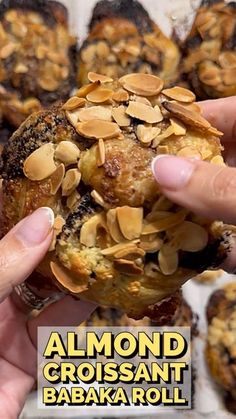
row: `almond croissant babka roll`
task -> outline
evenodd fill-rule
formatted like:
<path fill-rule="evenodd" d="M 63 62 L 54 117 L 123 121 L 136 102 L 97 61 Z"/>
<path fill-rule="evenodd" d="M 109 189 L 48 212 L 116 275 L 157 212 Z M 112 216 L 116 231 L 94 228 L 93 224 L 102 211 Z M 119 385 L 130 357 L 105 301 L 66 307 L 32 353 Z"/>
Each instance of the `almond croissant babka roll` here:
<path fill-rule="evenodd" d="M 87 80 L 87 75 L 89 71 L 94 71 L 115 78 L 121 77 L 127 73 L 137 72 L 150 73 L 160 76 L 167 84 L 177 79 L 178 75 L 178 66 L 180 59 L 180 53 L 176 44 L 165 36 L 158 27 L 151 19 L 147 12 L 140 3 L 134 0 L 111 0 L 102 0 L 95 6 L 89 28 L 90 30 L 88 37 L 83 44 L 79 53 L 78 68 L 78 84 L 84 84 Z"/>
<path fill-rule="evenodd" d="M 207 314 L 209 326 L 206 353 L 206 357 L 209 368 L 213 378 L 225 392 L 225 402 L 227 407 L 231 412 L 236 413 L 236 282 L 227 284 L 224 288 L 218 290 L 213 293 L 209 301 L 207 309 Z"/>
<path fill-rule="evenodd" d="M 77 297 L 124 310 L 129 316 L 137 319 L 148 316 L 154 319 L 159 317 L 159 310 L 174 310 L 178 300 L 177 293 L 182 284 L 199 272 L 219 264 L 227 254 L 231 241 L 226 225 L 201 218 L 171 202 L 162 195 L 152 175 L 151 166 L 152 160 L 159 154 L 167 153 L 180 156 L 199 158 L 215 164 L 224 164 L 221 155 L 220 133 L 202 117 L 194 95 L 191 91 L 177 87 L 165 90 L 163 81 L 154 75 L 130 74 L 114 81 L 106 76 L 89 73 L 89 83 L 78 90 L 77 95 L 69 99 L 63 106 L 33 114 L 13 135 L 3 153 L 2 166 L 4 204 L 4 223 L 6 232 L 22 218 L 40 206 L 50 206 L 55 212 L 55 233 L 50 252 L 37 270 L 37 288 L 49 287 L 49 283 L 57 284 L 60 289 Z"/>
<path fill-rule="evenodd" d="M 49 106 L 57 101 L 68 97 L 75 81 L 75 49 L 76 39 L 69 35 L 67 10 L 63 5 L 55 1 L 48 0 L 2 0 L 0 6 L 0 105 L 4 121 L 16 128 L 33 112 L 38 110 L 43 106 Z"/>
<path fill-rule="evenodd" d="M 199 99 L 216 98 L 231 96 L 236 94 L 236 3 L 227 3 L 217 0 L 212 1 L 208 0 L 204 0 L 198 11 L 190 34 L 185 42 L 184 51 L 184 57 L 182 69 L 184 74 L 184 79 L 189 82 Z"/>

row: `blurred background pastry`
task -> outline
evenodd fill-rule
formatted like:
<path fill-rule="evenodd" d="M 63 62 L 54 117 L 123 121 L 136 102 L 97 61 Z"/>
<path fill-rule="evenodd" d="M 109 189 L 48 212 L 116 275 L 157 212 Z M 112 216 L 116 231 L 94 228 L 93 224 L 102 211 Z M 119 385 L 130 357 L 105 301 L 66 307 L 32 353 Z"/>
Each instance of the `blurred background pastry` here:
<path fill-rule="evenodd" d="M 33 112 L 53 104 L 68 97 L 75 82 L 75 63 L 76 39 L 69 34 L 67 9 L 59 2 L 47 0 L 3 0 L 0 5 L 0 105 L 2 116 L 2 131 L 16 128 Z M 0 138 L 4 140 L 4 135 Z"/>
<path fill-rule="evenodd" d="M 212 376 L 219 386 L 224 390 L 226 407 L 232 412 L 236 414 L 236 283 L 233 282 L 214 292 L 209 300 L 207 308 L 207 317 L 209 326 L 208 331 L 206 354 L 206 358 L 209 369 Z"/>
<path fill-rule="evenodd" d="M 138 72 L 145 73 L 152 73 L 159 76 L 168 84 L 176 80 L 178 76 L 178 66 L 180 59 L 180 52 L 175 42 L 164 35 L 159 28 L 152 20 L 142 5 L 137 0 L 101 0 L 94 8 L 89 27 L 89 34 L 81 48 L 78 59 L 78 84 L 84 84 L 87 80 L 87 75 L 90 70 L 114 78 L 118 78 L 128 73 Z"/>
<path fill-rule="evenodd" d="M 182 70 L 183 80 L 190 84 L 191 87 L 199 99 L 210 99 L 231 96 L 236 94 L 236 3 L 232 2 L 227 4 L 219 0 L 204 0 L 198 11 L 190 33 L 183 46 L 184 56 L 182 64 Z"/>

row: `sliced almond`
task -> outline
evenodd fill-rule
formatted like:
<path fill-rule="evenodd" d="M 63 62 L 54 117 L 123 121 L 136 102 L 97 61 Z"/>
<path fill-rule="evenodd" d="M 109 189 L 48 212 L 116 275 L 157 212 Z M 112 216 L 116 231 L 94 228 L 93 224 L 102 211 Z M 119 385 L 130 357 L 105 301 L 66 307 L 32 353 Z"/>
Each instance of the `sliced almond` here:
<path fill-rule="evenodd" d="M 95 82 L 84 86 L 82 86 L 76 93 L 76 95 L 80 98 L 84 98 L 90 93 L 96 89 L 100 86 L 100 82 L 98 81 Z"/>
<path fill-rule="evenodd" d="M 51 75 L 48 74 L 38 79 L 38 83 L 40 87 L 44 90 L 49 92 L 53 92 L 59 88 L 60 84 L 59 80 L 58 80 Z"/>
<path fill-rule="evenodd" d="M 134 101 L 142 103 L 152 107 L 152 103 L 146 98 L 141 96 L 134 95 L 131 99 L 131 100 L 135 100 Z"/>
<path fill-rule="evenodd" d="M 55 158 L 59 160 L 65 164 L 66 165 L 75 164 L 79 158 L 80 156 L 80 151 L 76 144 L 73 143 L 69 141 L 61 141 L 58 145 L 55 151 Z"/>
<path fill-rule="evenodd" d="M 141 142 L 145 144 L 150 144 L 160 132 L 161 131 L 160 128 L 156 127 L 141 125 L 141 124 L 137 126 L 137 136 L 140 141 Z"/>
<path fill-rule="evenodd" d="M 128 92 L 123 89 L 119 89 L 118 91 L 114 92 L 113 96 L 112 97 L 113 100 L 119 103 L 122 102 L 127 102 L 129 100 L 129 96 Z"/>
<path fill-rule="evenodd" d="M 97 149 L 97 166 L 100 167 L 104 165 L 106 160 L 106 154 L 105 145 L 103 139 L 99 139 Z"/>
<path fill-rule="evenodd" d="M 89 81 L 94 83 L 95 82 L 99 81 L 101 83 L 109 83 L 113 82 L 113 79 L 105 75 L 97 74 L 99 73 L 89 72 L 88 75 L 88 79 Z"/>
<path fill-rule="evenodd" d="M 200 69 L 199 73 L 199 77 L 200 81 L 209 86 L 215 87 L 219 85 L 221 82 L 220 70 L 218 67 L 214 66 L 214 68 L 212 65 L 212 67 Z"/>
<path fill-rule="evenodd" d="M 222 156 L 218 155 L 219 156 L 214 156 L 211 160 L 210 162 L 214 164 L 219 165 L 225 166 L 225 164 L 224 160 Z"/>
<path fill-rule="evenodd" d="M 29 68 L 25 65 L 23 63 L 19 63 L 15 66 L 14 71 L 17 74 L 24 74 L 28 72 Z"/>
<path fill-rule="evenodd" d="M 16 45 L 12 42 L 10 42 L 4 46 L 0 49 L 0 57 L 1 59 L 5 59 L 12 55 L 15 50 L 16 50 Z"/>
<path fill-rule="evenodd" d="M 50 180 L 51 184 L 51 194 L 54 195 L 57 193 L 62 184 L 63 179 L 65 175 L 65 168 L 64 164 L 60 164 L 51 176 Z"/>
<path fill-rule="evenodd" d="M 79 134 L 87 138 L 99 139 L 101 138 L 106 139 L 110 139 L 118 136 L 121 132 L 119 127 L 118 124 L 111 122 L 100 120 L 90 120 L 90 121 L 79 123 L 77 124 L 76 129 Z"/>
<path fill-rule="evenodd" d="M 182 210 L 180 211 L 172 214 L 155 222 L 148 223 L 144 224 L 142 232 L 142 235 L 146 235 L 163 232 L 170 228 L 182 223 L 184 220 L 186 216 L 187 212 L 186 210 Z"/>
<path fill-rule="evenodd" d="M 62 183 L 62 196 L 66 196 L 68 197 L 78 186 L 80 182 L 81 178 L 81 173 L 77 170 L 79 169 L 71 169 L 67 171 L 64 179 Z"/>
<path fill-rule="evenodd" d="M 192 110 L 194 112 L 198 112 L 196 113 L 202 114 L 203 112 L 202 108 L 200 108 L 202 107 L 198 105 L 200 104 L 193 102 L 195 103 L 182 103 L 182 106 L 186 107 L 188 109 Z"/>
<path fill-rule="evenodd" d="M 55 250 L 56 241 L 58 236 L 62 231 L 63 227 L 65 224 L 66 223 L 63 217 L 59 215 L 55 218 L 53 229 L 53 238 L 50 246 L 49 251 L 51 251 Z"/>
<path fill-rule="evenodd" d="M 145 254 L 145 252 L 143 249 L 139 248 L 135 245 L 134 245 L 132 250 L 131 248 L 125 249 L 119 251 L 114 255 L 115 259 L 123 259 L 136 260 L 140 258 L 144 258 Z"/>
<path fill-rule="evenodd" d="M 135 262 L 124 259 L 118 259 L 114 261 L 114 268 L 118 271 L 124 274 L 129 275 L 142 275 L 143 271 L 143 269 L 139 267 L 135 264 Z"/>
<path fill-rule="evenodd" d="M 133 240 L 140 237 L 142 230 L 143 212 L 143 208 L 134 208 L 127 206 L 122 206 L 124 207 L 119 207 L 116 209 L 117 213 L 117 217 L 120 229 L 124 237 L 128 240 Z"/>
<path fill-rule="evenodd" d="M 171 102 L 164 102 L 163 105 L 167 111 L 168 111 L 177 118 L 184 122 L 184 123 L 193 127 L 200 130 L 204 131 L 208 130 L 211 126 L 209 122 L 196 112 L 194 112 L 181 105 L 177 103 Z"/>
<path fill-rule="evenodd" d="M 72 97 L 63 105 L 62 109 L 70 111 L 84 106 L 86 104 L 86 100 L 87 99 L 75 96 L 73 97 Z"/>
<path fill-rule="evenodd" d="M 66 111 L 66 116 L 71 125 L 72 125 L 75 129 L 77 125 L 79 120 L 80 109 L 76 109 L 78 110 L 70 111 Z"/>
<path fill-rule="evenodd" d="M 78 203 L 81 198 L 80 194 L 75 190 L 68 196 L 66 204 L 67 206 L 70 210 L 74 208 L 77 203 Z"/>
<path fill-rule="evenodd" d="M 145 104 L 138 102 L 130 101 L 128 107 L 126 111 L 127 114 L 132 117 L 146 122 L 151 124 L 153 123 L 157 123 L 163 120 L 163 115 L 162 115 L 159 107 L 155 105 L 155 109 Z"/>
<path fill-rule="evenodd" d="M 67 269 L 61 265 L 57 263 L 51 261 L 50 266 L 51 270 L 58 282 L 62 287 L 64 289 L 68 292 L 69 291 L 74 294 L 78 294 L 82 292 L 87 290 L 88 288 L 87 282 L 83 283 L 78 277 L 74 275 Z"/>
<path fill-rule="evenodd" d="M 113 90 L 100 87 L 96 89 L 91 92 L 86 96 L 87 100 L 93 103 L 104 103 L 111 99 L 113 95 Z"/>
<path fill-rule="evenodd" d="M 235 68 L 236 66 L 236 53 L 232 51 L 224 51 L 226 52 L 222 52 L 219 56 L 219 62 L 222 68 Z"/>
<path fill-rule="evenodd" d="M 173 213 L 169 211 L 160 210 L 156 210 L 151 212 L 146 216 L 145 220 L 148 222 L 155 222 L 160 220 L 164 218 L 166 218 L 173 214 Z"/>
<path fill-rule="evenodd" d="M 78 113 L 78 118 L 80 122 L 85 122 L 96 119 L 103 120 L 111 122 L 112 120 L 112 112 L 110 107 L 106 106 L 92 106 L 87 108 L 81 109 Z"/>
<path fill-rule="evenodd" d="M 202 250 L 207 246 L 208 240 L 208 232 L 201 226 L 197 224 L 187 221 L 185 221 L 173 229 L 171 233 L 174 237 L 177 242 L 178 240 L 178 245 L 181 250 L 189 252 L 198 252 Z"/>
<path fill-rule="evenodd" d="M 183 123 L 174 118 L 170 118 L 170 122 L 172 127 L 173 127 L 174 133 L 174 135 L 179 136 L 183 136 L 185 135 L 187 130 Z"/>
<path fill-rule="evenodd" d="M 112 116 L 113 118 L 120 127 L 126 127 L 130 126 L 131 120 L 127 115 L 126 112 L 127 108 L 125 106 L 121 105 L 121 106 L 112 109 Z"/>
<path fill-rule="evenodd" d="M 227 86 L 235 85 L 236 83 L 236 69 L 234 68 L 230 68 L 222 70 L 222 76 L 224 84 Z"/>
<path fill-rule="evenodd" d="M 191 103 L 195 101 L 196 99 L 196 97 L 194 93 L 189 90 L 182 87 L 175 87 L 168 89 L 164 89 L 162 92 L 164 95 L 174 100 L 182 102 Z"/>
<path fill-rule="evenodd" d="M 122 234 L 118 223 L 116 209 L 110 209 L 107 213 L 107 224 L 110 234 L 112 238 L 116 243 L 120 243 L 124 241 L 124 237 Z"/>
<path fill-rule="evenodd" d="M 103 224 L 104 222 L 103 218 L 101 214 L 96 214 L 83 224 L 81 228 L 80 235 L 80 243 L 86 246 L 87 247 L 96 247 L 97 231 L 98 226 Z"/>
<path fill-rule="evenodd" d="M 190 158 L 194 158 L 201 159 L 201 153 L 197 150 L 195 148 L 186 146 L 187 147 L 182 148 L 177 154 L 177 156 L 182 157 Z"/>
<path fill-rule="evenodd" d="M 163 240 L 156 235 L 150 235 L 148 236 L 142 236 L 141 239 L 139 246 L 142 249 L 147 253 L 155 253 L 159 251 L 163 245 Z M 154 238 L 151 237 L 155 236 L 154 237 Z"/>
<path fill-rule="evenodd" d="M 152 147 L 156 148 L 161 142 L 162 141 L 171 136 L 174 135 L 174 128 L 171 124 L 167 129 L 160 134 L 156 136 L 153 142 Z M 167 151 L 168 153 L 168 148 Z"/>
<path fill-rule="evenodd" d="M 108 248 L 101 251 L 101 254 L 104 256 L 112 256 L 112 257 L 119 251 L 126 249 L 133 249 L 134 242 L 130 242 L 132 243 L 121 243 Z"/>
<path fill-rule="evenodd" d="M 94 189 L 91 193 L 91 195 L 95 202 L 102 207 L 106 207 L 106 204 L 102 196 L 95 190 Z"/>
<path fill-rule="evenodd" d="M 34 181 L 38 181 L 43 180 L 52 175 L 55 171 L 57 167 L 54 161 L 54 147 L 53 143 L 47 143 L 42 146 L 36 150 L 24 161 L 23 170 L 24 173 L 27 178 Z"/>
<path fill-rule="evenodd" d="M 143 96 L 154 96 L 158 95 L 161 91 L 164 85 L 163 81 L 159 78 L 153 75 L 147 74 L 142 74 L 135 73 L 127 75 L 119 79 L 119 83 L 127 90 L 138 95 Z"/>
<path fill-rule="evenodd" d="M 82 48 L 81 53 L 81 57 L 82 61 L 88 64 L 90 64 L 95 59 L 96 55 L 96 45 L 94 44 L 90 44 L 92 45 L 89 45 L 84 48 Z"/>
<path fill-rule="evenodd" d="M 178 261 L 179 263 L 178 253 L 172 249 L 166 243 L 161 249 L 158 254 L 158 259 L 159 265 L 161 272 L 165 275 L 173 275 L 176 271 L 178 268 Z"/>

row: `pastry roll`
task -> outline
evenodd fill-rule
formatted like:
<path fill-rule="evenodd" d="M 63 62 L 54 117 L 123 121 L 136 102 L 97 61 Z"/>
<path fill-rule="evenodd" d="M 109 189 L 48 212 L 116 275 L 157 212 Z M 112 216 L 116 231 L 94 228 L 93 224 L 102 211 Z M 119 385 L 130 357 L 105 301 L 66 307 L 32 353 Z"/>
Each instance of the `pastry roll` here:
<path fill-rule="evenodd" d="M 209 369 L 212 376 L 219 386 L 224 390 L 226 407 L 233 413 L 236 414 L 236 283 L 229 283 L 229 284 L 213 293 L 208 303 L 207 310 L 207 315 L 209 326 L 208 331 L 206 353 L 206 358 Z"/>
<path fill-rule="evenodd" d="M 192 29 L 184 45 L 184 56 L 182 65 L 183 77 L 190 85 L 199 99 L 210 99 L 231 96 L 236 94 L 236 20 L 236 6 L 233 2 L 226 4 L 225 2 L 217 0 L 211 1 L 203 1 L 197 13 Z"/>
<path fill-rule="evenodd" d="M 77 95 L 71 98 L 62 106 L 36 113 L 29 117 L 13 135 L 3 153 L 2 160 L 4 229 L 5 233 L 22 218 L 40 206 L 50 206 L 56 215 L 54 237 L 49 254 L 37 270 L 41 277 L 37 284 L 57 284 L 60 289 L 79 298 L 94 301 L 99 304 L 124 310 L 131 317 L 138 319 L 148 315 L 151 319 L 160 318 L 160 312 L 174 310 L 178 301 L 177 293 L 183 283 L 198 273 L 217 265 L 225 258 L 231 241 L 227 226 L 201 218 L 171 202 L 163 196 L 152 174 L 151 164 L 156 155 L 166 153 L 180 156 L 195 157 L 217 164 L 224 164 L 221 155 L 220 133 L 201 116 L 199 107 L 195 102 L 195 96 L 191 91 L 177 87 L 165 90 L 163 81 L 154 75 L 140 74 L 129 74 L 115 81 L 104 75 L 89 73 L 89 83 L 78 90 Z"/>
<path fill-rule="evenodd" d="M 180 52 L 175 42 L 165 36 L 157 25 L 152 20 L 147 12 L 139 2 L 135 0 L 111 0 L 102 0 L 95 6 L 89 28 L 89 34 L 82 46 L 79 54 L 78 65 L 78 84 L 84 84 L 87 80 L 87 73 L 90 71 L 98 72 L 113 78 L 118 78 L 128 73 L 138 72 L 145 73 L 151 73 L 159 76 L 165 80 L 166 84 L 173 82 L 178 76 L 178 66 L 180 59 Z"/>
<path fill-rule="evenodd" d="M 66 8 L 58 2 L 49 0 L 3 0 L 0 4 L 0 81 L 1 85 L 0 94 L 0 105 L 4 121 L 16 128 L 33 112 L 68 97 L 75 81 L 75 51 L 76 39 L 69 34 L 68 27 L 68 17 Z"/>

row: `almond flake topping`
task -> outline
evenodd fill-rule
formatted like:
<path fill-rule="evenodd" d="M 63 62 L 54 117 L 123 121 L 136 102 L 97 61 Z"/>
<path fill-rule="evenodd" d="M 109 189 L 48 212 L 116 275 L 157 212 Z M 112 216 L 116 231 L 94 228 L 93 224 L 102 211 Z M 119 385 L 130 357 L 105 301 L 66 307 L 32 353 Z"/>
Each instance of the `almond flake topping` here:
<path fill-rule="evenodd" d="M 186 210 L 182 210 L 180 211 L 172 214 L 154 222 L 146 223 L 144 223 L 142 234 L 143 235 L 148 235 L 150 234 L 162 232 L 183 222 L 186 216 L 187 212 Z"/>
<path fill-rule="evenodd" d="M 78 277 L 73 275 L 70 271 L 61 265 L 57 263 L 51 261 L 50 266 L 51 270 L 53 274 L 61 286 L 68 291 L 69 291 L 74 294 L 78 294 L 82 292 L 87 290 L 88 287 L 87 282 L 83 284 L 83 283 L 78 284 Z"/>
<path fill-rule="evenodd" d="M 120 127 L 126 127 L 130 126 L 131 120 L 127 115 L 126 112 L 127 108 L 124 106 L 122 105 L 116 108 L 113 108 L 112 112 L 112 116 L 113 118 Z"/>
<path fill-rule="evenodd" d="M 61 141 L 56 148 L 55 153 L 55 158 L 59 160 L 65 164 L 66 165 L 75 164 L 79 158 L 80 156 L 80 151 L 76 144 L 73 143 L 69 141 Z"/>
<path fill-rule="evenodd" d="M 207 246 L 208 240 L 208 234 L 206 230 L 201 226 L 197 224 L 193 223 L 189 221 L 184 221 L 183 223 L 176 227 L 171 230 L 170 234 L 172 234 L 175 240 L 178 244 L 179 249 L 189 252 L 197 252 L 203 250 Z"/>
<path fill-rule="evenodd" d="M 84 106 L 86 103 L 86 99 L 75 96 L 68 99 L 68 101 L 63 105 L 62 109 L 70 111 Z"/>
<path fill-rule="evenodd" d="M 23 170 L 26 177 L 31 180 L 36 181 L 44 180 L 54 173 L 57 167 L 54 161 L 54 147 L 53 143 L 48 143 L 43 145 L 39 148 L 34 151 L 25 161 L 23 166 Z"/>
<path fill-rule="evenodd" d="M 97 82 L 99 81 L 101 83 L 109 83 L 113 82 L 113 79 L 107 76 L 92 72 L 89 72 L 88 75 L 88 79 L 89 81 L 95 83 L 93 82 Z"/>
<path fill-rule="evenodd" d="M 99 225 L 103 225 L 104 224 L 104 220 L 101 214 L 96 214 L 83 224 L 80 233 L 80 243 L 86 246 L 87 247 L 94 247 L 96 246 L 97 234 L 97 230 Z"/>
<path fill-rule="evenodd" d="M 118 259 L 114 261 L 114 268 L 118 271 L 124 274 L 129 275 L 142 275 L 143 273 L 143 269 L 136 265 L 135 262 L 129 260 L 123 259 Z"/>
<path fill-rule="evenodd" d="M 163 87 L 164 84 L 162 80 L 154 75 L 146 74 L 133 73 L 133 74 L 126 75 L 119 79 L 119 83 L 127 90 L 138 95 L 143 96 L 154 96 L 158 95 L 161 91 Z"/>
<path fill-rule="evenodd" d="M 130 101 L 126 113 L 130 116 L 135 118 L 146 122 L 151 124 L 161 122 L 163 119 L 163 115 L 162 115 L 159 107 L 157 106 L 154 108 L 140 102 L 132 101 Z"/>
<path fill-rule="evenodd" d="M 182 102 L 191 103 L 195 101 L 196 99 L 196 97 L 194 93 L 187 89 L 180 87 L 175 87 L 168 89 L 164 89 L 162 92 L 164 95 L 174 100 L 176 100 Z"/>
<path fill-rule="evenodd" d="M 140 141 L 142 143 L 150 145 L 151 143 L 155 138 L 161 131 L 160 128 L 156 127 L 141 125 L 140 123 L 137 128 L 137 136 Z"/>
<path fill-rule="evenodd" d="M 110 107 L 108 106 L 92 106 L 87 108 L 81 109 L 78 113 L 78 118 L 80 122 L 85 122 L 96 119 L 103 120 L 111 122 L 112 120 L 112 112 Z"/>
<path fill-rule="evenodd" d="M 50 178 L 51 186 L 51 191 L 50 191 L 52 195 L 55 195 L 58 191 L 62 184 L 63 179 L 65 175 L 65 168 L 64 164 L 60 164 L 51 176 Z"/>
<path fill-rule="evenodd" d="M 83 86 L 76 92 L 76 95 L 80 98 L 86 98 L 87 95 L 96 89 L 100 86 L 100 82 L 98 81 L 97 81 L 96 82 Z"/>
<path fill-rule="evenodd" d="M 90 120 L 90 121 L 79 123 L 77 124 L 76 129 L 79 134 L 87 138 L 99 139 L 101 138 L 106 139 L 110 139 L 118 136 L 121 132 L 119 127 L 118 124 L 111 122 L 100 120 Z"/>
<path fill-rule="evenodd" d="M 62 196 L 66 196 L 68 197 L 78 186 L 80 182 L 81 178 L 81 173 L 77 170 L 79 169 L 71 169 L 67 171 L 64 179 L 62 183 Z"/>
<path fill-rule="evenodd" d="M 113 90 L 109 89 L 104 89 L 106 88 L 99 87 L 91 92 L 86 96 L 87 100 L 93 103 L 102 103 L 106 102 L 112 98 L 113 94 Z"/>
<path fill-rule="evenodd" d="M 100 167 L 104 165 L 106 160 L 106 154 L 105 145 L 103 139 L 99 139 L 98 144 L 98 146 L 97 151 L 98 149 L 97 158 L 97 166 Z"/>
<path fill-rule="evenodd" d="M 161 272 L 165 275 L 173 275 L 176 271 L 178 268 L 178 264 L 179 260 L 178 257 L 178 253 L 167 244 L 165 244 L 161 249 L 158 254 L 158 259 L 159 265 Z"/>
<path fill-rule="evenodd" d="M 124 207 L 119 207 L 116 209 L 117 213 L 117 217 L 120 229 L 124 237 L 128 240 L 133 240 L 140 237 L 142 230 L 143 212 L 143 208 L 134 208 L 127 206 L 122 206 Z"/>
<path fill-rule="evenodd" d="M 120 243 L 124 241 L 124 237 L 122 234 L 118 223 L 116 209 L 110 209 L 107 213 L 107 223 L 108 229 L 112 238 L 116 243 Z"/>

